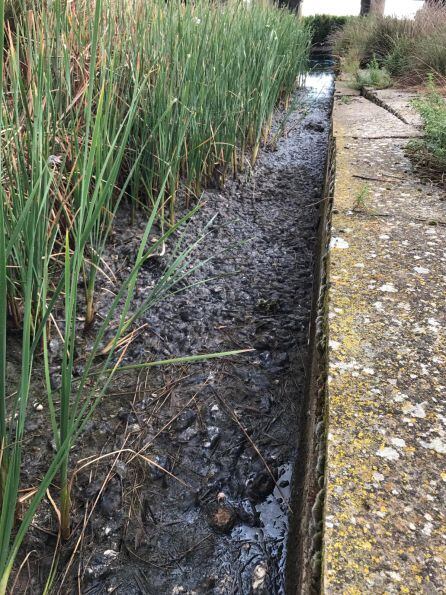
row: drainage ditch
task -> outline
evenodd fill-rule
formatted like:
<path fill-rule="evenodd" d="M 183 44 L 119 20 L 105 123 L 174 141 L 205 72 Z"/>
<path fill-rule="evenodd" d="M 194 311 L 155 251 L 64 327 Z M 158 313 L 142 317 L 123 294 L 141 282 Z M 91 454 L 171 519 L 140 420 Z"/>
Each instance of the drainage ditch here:
<path fill-rule="evenodd" d="M 305 89 L 297 91 L 289 110 L 277 110 L 270 135 L 253 170 L 247 168 L 245 175 L 206 192 L 202 207 L 178 240 L 190 246 L 202 235 L 196 253 L 201 266 L 194 271 L 190 286 L 148 312 L 126 353 L 125 363 L 249 347 L 256 351 L 230 359 L 152 370 L 150 374 L 128 373 L 109 393 L 83 436 L 83 448 L 73 454 L 74 461 L 106 452 L 123 452 L 115 460 L 101 459 L 85 473 L 78 473 L 73 489 L 73 537 L 60 553 L 59 567 L 64 570 L 54 580 L 62 593 L 79 588 L 88 595 L 110 592 L 122 595 L 171 594 L 277 594 L 317 591 L 320 574 L 321 519 L 323 502 L 325 375 L 325 298 L 329 213 L 333 179 L 331 127 L 333 76 L 330 63 L 318 56 L 320 67 L 308 76 Z M 146 221 L 123 208 L 118 216 L 105 260 L 116 263 L 113 273 L 120 283 L 138 248 Z M 39 552 L 39 560 L 31 558 L 23 578 L 34 593 L 42 590 L 40 579 L 51 568 L 55 536 L 32 530 L 25 546 Z M 140 277 L 135 298 L 135 309 L 165 268 L 168 254 L 150 260 Z M 28 476 L 38 476 L 47 447 L 43 418 L 38 411 L 34 422 L 36 455 L 25 462 Z M 107 311 L 114 287 L 106 283 L 97 300 L 98 316 Z M 141 451 L 160 467 L 153 467 L 127 453 Z M 53 358 L 53 381 L 57 381 L 57 357 Z"/>

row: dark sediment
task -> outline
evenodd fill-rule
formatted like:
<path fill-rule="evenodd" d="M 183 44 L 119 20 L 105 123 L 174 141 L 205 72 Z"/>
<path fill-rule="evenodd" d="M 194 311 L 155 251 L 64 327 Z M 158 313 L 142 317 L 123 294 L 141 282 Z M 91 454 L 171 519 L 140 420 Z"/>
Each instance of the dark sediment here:
<path fill-rule="evenodd" d="M 264 148 L 253 171 L 238 180 L 227 182 L 223 190 L 206 191 L 204 205 L 184 231 L 184 245 L 196 241 L 200 231 L 214 217 L 207 234 L 196 250 L 197 260 L 211 259 L 195 272 L 190 282 L 209 281 L 176 294 L 145 314 L 140 324 L 146 324 L 127 350 L 125 363 L 241 348 L 255 348 L 251 353 L 200 364 L 155 369 L 122 377 L 100 406 L 73 459 L 125 449 L 140 450 L 160 467 L 155 467 L 128 452 L 101 460 L 76 476 L 73 494 L 75 526 L 73 537 L 63 553 L 64 567 L 57 580 L 59 584 L 70 560 L 71 564 L 61 592 L 75 591 L 80 583 L 83 593 L 155 594 L 192 593 L 282 593 L 287 524 L 293 503 L 288 502 L 292 470 L 299 437 L 299 423 L 308 353 L 308 336 L 320 203 L 329 129 L 330 95 L 299 91 L 299 107 L 290 114 L 276 148 Z M 122 209 L 106 257 L 116 263 L 116 276 L 124 276 L 137 248 L 144 225 L 143 216 L 129 227 L 129 213 Z M 169 246 L 165 256 L 150 260 L 140 277 L 135 306 L 162 272 L 169 258 Z M 77 553 L 71 557 L 85 514 L 96 504 Z M 100 291 L 97 313 L 106 309 L 112 284 Z M 27 543 L 45 552 L 42 534 L 31 534 Z M 50 547 L 39 560 L 42 570 L 50 561 Z M 279 111 L 274 124 L 276 131 L 285 114 Z M 47 546 L 55 545 L 51 536 L 46 537 Z M 38 578 L 33 579 L 38 593 Z"/>

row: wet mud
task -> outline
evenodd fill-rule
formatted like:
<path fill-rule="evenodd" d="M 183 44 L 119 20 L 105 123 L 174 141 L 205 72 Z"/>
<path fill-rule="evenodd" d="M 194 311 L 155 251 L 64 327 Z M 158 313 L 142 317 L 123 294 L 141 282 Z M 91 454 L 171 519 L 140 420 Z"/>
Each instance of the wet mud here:
<path fill-rule="evenodd" d="M 73 454 L 73 465 L 91 455 L 99 458 L 77 474 L 73 486 L 73 536 L 61 550 L 55 592 L 94 594 L 283 594 L 287 535 L 294 504 L 289 495 L 300 432 L 301 407 L 308 366 L 308 334 L 313 294 L 313 279 L 331 106 L 330 75 L 312 76 L 306 89 L 297 92 L 292 113 L 279 110 L 275 115 L 271 139 L 259 154 L 256 166 L 235 180 L 227 180 L 223 188 L 206 190 L 201 209 L 181 232 L 184 245 L 192 244 L 207 230 L 194 253 L 194 263 L 202 262 L 188 280 L 189 286 L 155 306 L 138 321 L 139 330 L 126 350 L 124 363 L 246 348 L 253 352 L 203 363 L 157 368 L 120 376 L 98 409 Z M 106 255 L 118 280 L 125 278 L 137 251 L 145 223 L 142 213 L 130 224 L 130 209 L 121 209 Z M 38 524 L 55 530 L 32 530 L 25 545 L 39 552 L 28 560 L 33 570 L 26 581 L 32 593 L 42 593 L 42 580 L 51 565 L 57 530 L 50 507 L 41 517 Z M 140 304 L 173 255 L 170 244 L 164 255 L 149 260 L 140 277 L 134 307 Z M 98 316 L 104 315 L 115 285 L 111 278 L 103 283 L 96 302 Z M 35 444 L 41 444 L 44 425 L 38 411 L 34 422 Z M 29 477 L 38 470 L 37 448 L 28 455 Z"/>

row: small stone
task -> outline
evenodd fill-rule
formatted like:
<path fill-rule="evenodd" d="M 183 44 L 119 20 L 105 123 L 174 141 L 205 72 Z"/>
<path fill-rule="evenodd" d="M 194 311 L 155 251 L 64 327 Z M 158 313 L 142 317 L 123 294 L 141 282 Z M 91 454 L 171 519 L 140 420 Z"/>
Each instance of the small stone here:
<path fill-rule="evenodd" d="M 266 562 L 262 562 L 254 568 L 253 575 L 252 588 L 254 593 L 264 589 L 266 585 L 265 584 L 267 576 L 267 571 L 268 567 Z"/>
<path fill-rule="evenodd" d="M 330 249 L 347 249 L 349 248 L 349 244 L 347 241 L 340 237 L 333 237 L 330 242 Z"/>
<path fill-rule="evenodd" d="M 324 125 L 322 123 L 314 121 L 312 121 L 305 125 L 305 128 L 309 130 L 312 130 L 316 132 L 323 132 L 325 129 Z"/>
<path fill-rule="evenodd" d="M 217 443 L 220 437 L 220 431 L 218 427 L 214 426 L 210 426 L 207 428 L 208 440 L 204 445 L 207 448 L 213 448 Z"/>
<path fill-rule="evenodd" d="M 170 471 L 171 463 L 169 457 L 165 455 L 157 455 L 154 457 L 154 461 L 160 467 L 152 466 L 150 468 L 150 474 L 153 480 L 158 480 L 164 478 L 166 474 L 165 471 Z"/>
<path fill-rule="evenodd" d="M 195 421 L 197 417 L 195 411 L 190 409 L 186 409 L 179 415 L 175 421 L 175 427 L 176 431 L 180 432 L 190 427 Z"/>
<path fill-rule="evenodd" d="M 137 423 L 133 423 L 135 424 L 131 424 L 128 428 L 128 432 L 131 433 L 139 433 L 141 430 L 141 428 L 139 424 Z"/>
<path fill-rule="evenodd" d="M 115 558 L 118 556 L 118 552 L 117 552 L 113 550 L 109 549 L 110 550 L 105 550 L 103 554 L 106 558 Z"/>
<path fill-rule="evenodd" d="M 392 445 L 399 447 L 405 447 L 406 445 L 405 441 L 404 439 L 396 438 L 392 438 L 391 441 Z"/>
<path fill-rule="evenodd" d="M 238 515 L 242 521 L 251 527 L 259 526 L 259 515 L 256 509 L 251 502 L 247 499 L 243 499 L 237 509 Z"/>
<path fill-rule="evenodd" d="M 229 533 L 235 525 L 236 519 L 236 514 L 233 508 L 227 505 L 217 505 L 216 507 L 212 507 L 209 512 L 208 516 L 210 525 L 219 532 L 224 533 Z"/>
<path fill-rule="evenodd" d="M 267 496 L 273 492 L 275 486 L 275 482 L 267 470 L 265 469 L 259 472 L 253 477 L 249 478 L 246 483 L 246 494 L 249 499 L 254 502 L 262 502 Z"/>
<path fill-rule="evenodd" d="M 128 467 L 126 463 L 122 460 L 118 460 L 115 465 L 116 470 L 121 479 L 125 479 L 127 475 L 128 471 Z"/>
<path fill-rule="evenodd" d="M 382 447 L 376 452 L 377 456 L 384 458 L 388 460 L 395 460 L 399 459 L 399 453 L 394 449 L 390 447 Z"/>
<path fill-rule="evenodd" d="M 398 291 L 393 284 L 389 283 L 382 285 L 379 289 L 380 291 L 385 292 L 391 293 L 395 293 Z"/>
<path fill-rule="evenodd" d="M 180 434 L 178 436 L 178 441 L 183 443 L 187 443 L 188 442 L 197 436 L 198 432 L 195 428 L 189 427 Z"/>

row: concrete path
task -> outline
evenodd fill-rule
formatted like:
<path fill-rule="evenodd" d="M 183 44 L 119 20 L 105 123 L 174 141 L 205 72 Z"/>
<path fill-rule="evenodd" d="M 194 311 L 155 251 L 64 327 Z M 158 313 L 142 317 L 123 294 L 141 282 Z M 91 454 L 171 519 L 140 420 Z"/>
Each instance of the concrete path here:
<path fill-rule="evenodd" d="M 421 184 L 403 150 L 409 141 L 420 134 L 416 119 L 409 120 L 408 99 L 386 90 L 385 102 L 395 109 L 397 116 L 363 97 L 345 96 L 340 88 L 335 96 L 334 125 L 337 150 L 337 168 L 330 261 L 329 320 L 330 347 L 326 490 L 323 556 L 323 592 L 352 594 L 373 593 L 446 593 L 446 356 L 446 195 L 437 186 Z"/>

